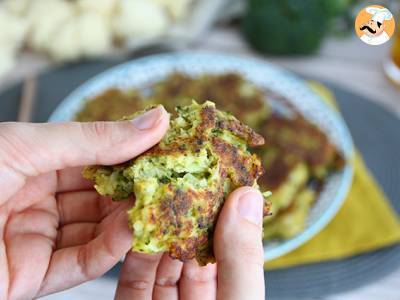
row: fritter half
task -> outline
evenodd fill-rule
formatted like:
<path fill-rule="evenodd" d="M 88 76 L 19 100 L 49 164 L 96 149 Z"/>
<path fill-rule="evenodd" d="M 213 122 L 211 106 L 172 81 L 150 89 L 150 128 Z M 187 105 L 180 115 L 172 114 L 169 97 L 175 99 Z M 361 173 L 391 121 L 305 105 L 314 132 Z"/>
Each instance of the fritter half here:
<path fill-rule="evenodd" d="M 169 252 L 170 256 L 184 261 L 195 257 L 201 266 L 214 261 L 213 246 L 213 234 L 218 215 L 226 197 L 233 190 L 241 186 L 252 186 L 258 188 L 257 179 L 264 173 L 260 160 L 256 155 L 249 152 L 248 146 L 254 147 L 264 144 L 263 138 L 231 115 L 217 110 L 211 101 L 200 105 L 194 101 L 190 106 L 176 108 L 177 116 L 171 120 L 170 127 L 165 136 L 159 144 L 138 157 L 122 165 L 116 166 L 98 166 L 86 168 L 83 175 L 95 182 L 95 187 L 100 194 L 110 196 L 116 199 L 123 199 L 134 195 L 136 199 L 134 207 L 128 211 L 130 225 L 134 231 L 132 250 L 146 253 Z M 265 213 L 270 209 L 267 203 Z"/>

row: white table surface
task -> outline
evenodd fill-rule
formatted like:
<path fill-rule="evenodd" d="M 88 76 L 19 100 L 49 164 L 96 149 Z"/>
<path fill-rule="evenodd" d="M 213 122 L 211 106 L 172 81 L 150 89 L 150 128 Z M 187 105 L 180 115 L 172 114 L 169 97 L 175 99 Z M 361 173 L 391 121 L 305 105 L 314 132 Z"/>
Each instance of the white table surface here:
<path fill-rule="evenodd" d="M 268 60 L 295 72 L 315 78 L 327 80 L 360 94 L 367 96 L 372 101 L 379 103 L 395 113 L 400 117 L 400 89 L 395 87 L 385 78 L 381 66 L 382 61 L 388 54 L 390 45 L 374 46 L 365 45 L 354 36 L 343 40 L 330 39 L 324 45 L 318 55 L 292 58 L 282 57 L 262 57 Z M 372 284 L 353 291 L 324 298 L 318 298 L 318 300 L 373 300 L 377 299 L 388 300 L 400 300 L 400 268 L 393 273 Z M 237 32 L 229 28 L 220 28 L 207 34 L 201 41 L 191 47 L 192 49 L 201 50 L 222 51 L 226 53 L 245 55 L 257 55 L 246 44 Z M 46 297 L 49 300 L 74 299 L 112 299 L 116 283 L 106 279 L 98 279 L 67 291 Z M 18 65 L 12 73 L 0 80 L 0 91 L 16 81 L 31 73 L 39 73 L 51 67 L 51 63 L 45 58 L 26 53 L 20 57 Z"/>

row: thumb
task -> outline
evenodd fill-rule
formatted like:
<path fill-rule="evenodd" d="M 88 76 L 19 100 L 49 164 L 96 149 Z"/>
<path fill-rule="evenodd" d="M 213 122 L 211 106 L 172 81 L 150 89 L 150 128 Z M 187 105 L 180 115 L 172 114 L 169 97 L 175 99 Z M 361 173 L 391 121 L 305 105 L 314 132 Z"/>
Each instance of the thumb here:
<path fill-rule="evenodd" d="M 228 198 L 220 214 L 216 228 L 214 239 L 214 250 L 217 262 L 218 272 L 218 299 L 264 299 L 265 290 L 264 283 L 262 232 L 263 207 L 264 201 L 263 197 L 259 191 L 249 187 L 242 187 L 233 192 Z"/>
<path fill-rule="evenodd" d="M 0 187 L 11 184 L 15 180 L 24 181 L 26 177 L 35 176 L 51 171 L 71 167 L 96 164 L 116 164 L 131 159 L 158 143 L 168 129 L 169 119 L 168 114 L 163 107 L 159 106 L 130 121 L 80 123 L 76 122 L 36 124 L 24 123 L 4 123 L 0 125 Z"/>

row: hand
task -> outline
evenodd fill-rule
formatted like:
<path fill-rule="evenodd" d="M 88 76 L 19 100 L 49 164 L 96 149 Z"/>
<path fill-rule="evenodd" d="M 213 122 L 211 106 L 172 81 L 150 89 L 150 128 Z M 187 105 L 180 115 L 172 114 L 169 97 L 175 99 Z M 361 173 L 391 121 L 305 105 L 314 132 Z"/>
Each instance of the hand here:
<path fill-rule="evenodd" d="M 262 231 L 263 198 L 260 192 L 249 187 L 243 187 L 233 192 L 226 201 L 219 217 L 214 238 L 214 248 L 217 264 L 204 267 L 199 267 L 196 261 L 182 262 L 169 258 L 167 254 L 159 254 L 153 255 L 131 252 L 127 255 L 123 264 L 115 297 L 116 300 L 135 299 L 175 300 L 180 299 L 200 300 L 217 299 L 244 300 L 248 299 L 257 300 L 264 299 L 265 290 L 264 283 Z"/>
<path fill-rule="evenodd" d="M 102 275 L 114 265 L 129 251 L 131 244 L 131 235 L 126 218 L 126 210 L 132 203 L 123 202 L 114 203 L 109 199 L 101 199 L 88 182 L 82 179 L 80 166 L 98 164 L 116 164 L 132 158 L 156 144 L 166 132 L 169 123 L 167 114 L 163 108 L 156 108 L 132 121 L 115 122 L 42 124 L 6 123 L 0 125 L 0 299 L 29 299 L 66 289 Z"/>

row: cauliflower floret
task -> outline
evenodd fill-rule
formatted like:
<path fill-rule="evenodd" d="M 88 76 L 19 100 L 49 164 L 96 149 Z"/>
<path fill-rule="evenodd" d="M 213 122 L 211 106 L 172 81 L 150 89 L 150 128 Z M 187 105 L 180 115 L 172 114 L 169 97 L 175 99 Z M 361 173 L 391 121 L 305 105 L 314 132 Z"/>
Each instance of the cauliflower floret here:
<path fill-rule="evenodd" d="M 113 29 L 116 36 L 122 39 L 135 37 L 148 38 L 153 38 L 162 35 L 165 31 L 169 22 L 168 18 L 163 8 L 155 3 L 147 0 L 122 0 L 118 3 L 116 14 L 113 20 Z"/>
<path fill-rule="evenodd" d="M 71 61 L 85 56 L 90 57 L 103 55 L 110 51 L 112 44 L 112 37 L 106 19 L 98 13 L 89 11 L 76 15 L 60 26 L 47 48 L 49 53 L 54 59 L 62 61 Z"/>
<path fill-rule="evenodd" d="M 170 15 L 171 15 L 173 19 L 178 20 L 182 18 L 186 15 L 190 5 L 192 2 L 192 0 L 152 0 L 155 2 L 165 7 Z"/>
<path fill-rule="evenodd" d="M 98 56 L 106 54 L 110 52 L 112 47 L 112 36 L 111 31 L 106 18 L 99 14 L 95 12 L 88 11 L 81 14 L 78 18 L 77 22 L 79 29 L 79 39 L 81 50 L 83 55 L 89 57 Z"/>
<path fill-rule="evenodd" d="M 79 42 L 79 31 L 80 29 L 77 22 L 75 18 L 71 18 L 60 27 L 56 31 L 52 38 L 51 42 L 45 45 L 48 52 L 54 59 L 62 61 L 70 61 L 78 59 L 81 55 L 81 52 Z"/>
<path fill-rule="evenodd" d="M 115 11 L 116 5 L 118 0 L 95 0 L 97 1 L 89 0 L 77 0 L 77 6 L 83 11 L 94 11 L 101 14 L 106 17 L 111 17 Z"/>
<path fill-rule="evenodd" d="M 27 11 L 28 7 L 32 1 L 30 0 L 4 0 L 3 2 L 6 9 L 14 14 L 19 16 L 23 16 Z"/>
<path fill-rule="evenodd" d="M 28 15 L 28 19 L 31 25 L 30 32 L 28 38 L 28 44 L 33 48 L 37 50 L 46 50 L 50 44 L 54 43 L 54 38 L 57 38 L 57 33 L 60 27 L 68 21 L 74 14 L 74 6 L 69 2 L 62 0 L 41 0 L 39 1 L 35 1 L 31 4 Z M 70 42 L 74 44 L 74 41 Z"/>
<path fill-rule="evenodd" d="M 0 7 L 0 44 L 2 49 L 6 45 L 11 51 L 15 51 L 20 48 L 23 43 L 25 37 L 27 32 L 28 27 L 27 26 L 27 22 L 6 10 L 4 7 Z"/>
<path fill-rule="evenodd" d="M 12 51 L 16 51 L 25 42 L 32 49 L 48 53 L 57 60 L 68 61 L 77 59 L 84 56 L 89 57 L 103 55 L 109 53 L 113 46 L 114 37 L 121 40 L 141 41 L 161 36 L 167 29 L 171 19 L 180 17 L 185 13 L 189 4 L 193 0 L 96 0 L 3 0 L 0 4 L 0 45 L 7 45 Z"/>

